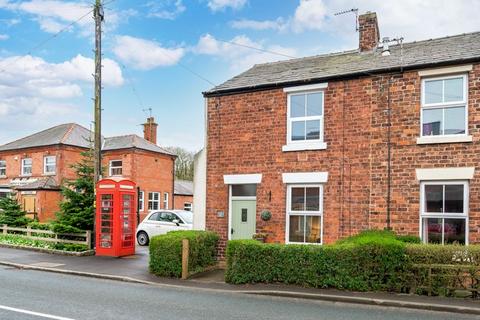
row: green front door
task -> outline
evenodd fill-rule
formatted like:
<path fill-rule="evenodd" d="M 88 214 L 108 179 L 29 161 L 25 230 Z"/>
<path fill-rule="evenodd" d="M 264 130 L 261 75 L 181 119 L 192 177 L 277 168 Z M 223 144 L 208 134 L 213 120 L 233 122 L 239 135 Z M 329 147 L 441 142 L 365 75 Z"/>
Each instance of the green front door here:
<path fill-rule="evenodd" d="M 232 216 L 231 219 L 231 240 L 246 239 L 251 239 L 256 230 L 256 200 L 242 200 L 236 199 L 231 201 L 232 208 L 231 209 Z"/>

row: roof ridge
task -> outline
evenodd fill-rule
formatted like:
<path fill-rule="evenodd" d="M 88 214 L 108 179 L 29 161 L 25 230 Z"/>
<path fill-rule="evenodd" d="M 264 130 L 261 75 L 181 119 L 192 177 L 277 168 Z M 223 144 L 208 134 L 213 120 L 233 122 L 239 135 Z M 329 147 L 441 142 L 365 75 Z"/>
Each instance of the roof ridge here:
<path fill-rule="evenodd" d="M 69 126 L 70 126 L 69 129 L 68 129 L 60 140 L 60 143 L 64 143 L 67 138 L 67 137 L 73 130 L 75 126 L 75 123 L 70 123 Z"/>
<path fill-rule="evenodd" d="M 13 143 L 23 140 L 41 133 L 57 128 L 62 126 L 74 124 L 75 123 L 65 123 L 61 124 L 51 127 L 45 129 L 31 134 L 17 139 L 4 144 L 0 146 L 6 146 Z"/>

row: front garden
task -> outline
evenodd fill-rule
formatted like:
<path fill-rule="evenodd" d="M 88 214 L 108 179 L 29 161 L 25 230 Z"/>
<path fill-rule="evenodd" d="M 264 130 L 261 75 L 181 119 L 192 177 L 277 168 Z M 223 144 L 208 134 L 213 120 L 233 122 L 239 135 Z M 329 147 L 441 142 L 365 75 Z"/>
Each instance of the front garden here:
<path fill-rule="evenodd" d="M 397 237 L 390 231 L 368 231 L 331 245 L 318 246 L 310 245 L 294 245 L 266 244 L 253 240 L 238 240 L 229 242 L 226 253 L 227 259 L 226 282 L 234 284 L 257 283 L 280 283 L 319 288 L 331 288 L 361 291 L 387 291 L 391 292 L 451 296 L 468 296 L 477 297 L 480 289 L 480 246 L 476 245 L 465 246 L 455 245 L 430 245 L 420 244 L 417 237 Z"/>
<path fill-rule="evenodd" d="M 91 247 L 91 230 L 93 230 L 94 204 L 93 161 L 91 151 L 82 153 L 83 159 L 78 163 L 72 166 L 76 172 L 77 178 L 72 181 L 66 181 L 62 187 L 63 200 L 60 204 L 60 210 L 56 214 L 56 219 L 47 223 L 41 224 L 27 217 L 17 200 L 15 195 L 0 199 L 0 246 L 38 249 L 51 252 L 80 252 L 86 254 L 92 254 Z"/>

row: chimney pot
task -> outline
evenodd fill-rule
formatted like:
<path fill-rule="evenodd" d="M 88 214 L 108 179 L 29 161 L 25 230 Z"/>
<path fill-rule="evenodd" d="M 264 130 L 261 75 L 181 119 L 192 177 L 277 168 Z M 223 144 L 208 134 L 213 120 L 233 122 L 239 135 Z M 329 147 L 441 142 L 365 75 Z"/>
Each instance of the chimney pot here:
<path fill-rule="evenodd" d="M 380 32 L 379 32 L 377 16 L 375 12 L 368 12 L 363 14 L 358 17 L 359 29 L 359 48 L 360 52 L 371 51 L 377 47 L 379 42 L 380 36 Z"/>
<path fill-rule="evenodd" d="M 152 143 L 157 144 L 157 129 L 158 125 L 159 124 L 155 123 L 154 117 L 148 117 L 146 123 L 143 124 L 144 130 L 143 129 L 144 135 L 144 139 Z"/>

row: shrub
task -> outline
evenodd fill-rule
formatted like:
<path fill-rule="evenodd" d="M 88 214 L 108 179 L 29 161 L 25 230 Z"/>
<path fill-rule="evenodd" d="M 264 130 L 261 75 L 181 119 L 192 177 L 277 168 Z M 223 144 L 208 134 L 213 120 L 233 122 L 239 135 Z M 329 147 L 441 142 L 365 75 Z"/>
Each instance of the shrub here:
<path fill-rule="evenodd" d="M 13 197 L 0 198 L 0 223 L 1 225 L 5 224 L 11 227 L 25 227 L 29 223 L 33 220 L 25 216 L 26 212 L 22 210 L 20 205 L 17 200 L 15 196 L 11 196 Z"/>
<path fill-rule="evenodd" d="M 326 288 L 330 287 L 360 291 L 375 290 L 389 290 L 402 291 L 404 282 L 404 270 L 407 263 L 405 244 L 393 238 L 374 239 L 370 237 L 363 237 L 351 242 L 346 242 L 336 245 L 317 246 L 309 245 L 293 245 L 263 244 L 257 241 L 249 240 L 229 241 L 227 248 L 227 262 L 226 281 L 235 284 L 261 282 L 280 282 L 305 286 Z"/>
<path fill-rule="evenodd" d="M 206 267 L 216 264 L 216 248 L 218 241 L 218 236 L 215 232 L 197 231 L 174 231 L 166 234 L 153 237 L 150 241 L 150 256 L 149 267 L 151 272 L 159 276 L 174 277 L 181 277 L 182 269 L 182 239 L 189 239 L 189 272 L 194 273 L 204 271 Z"/>

